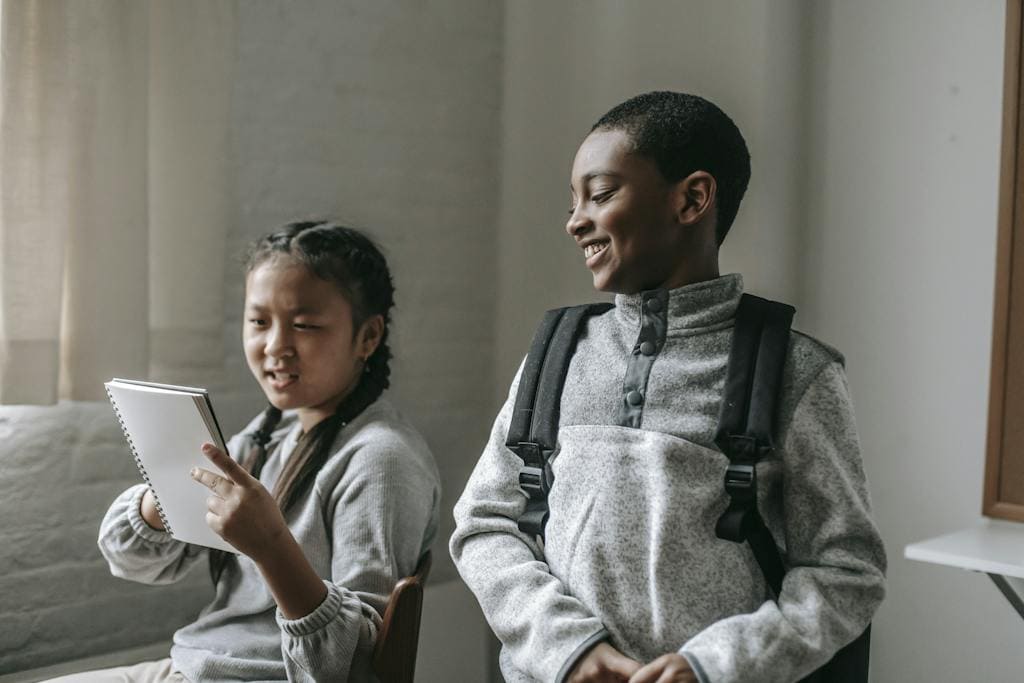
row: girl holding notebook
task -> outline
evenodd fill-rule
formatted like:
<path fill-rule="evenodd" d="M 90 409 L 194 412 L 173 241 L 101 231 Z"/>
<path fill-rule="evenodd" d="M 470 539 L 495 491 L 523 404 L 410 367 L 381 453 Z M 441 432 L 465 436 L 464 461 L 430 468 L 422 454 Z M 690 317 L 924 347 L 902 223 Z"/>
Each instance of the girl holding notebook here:
<path fill-rule="evenodd" d="M 243 344 L 248 364 L 270 405 L 227 445 L 228 455 L 208 443 L 202 448 L 211 465 L 191 472 L 196 485 L 209 488 L 207 524 L 239 551 L 239 555 L 183 543 L 164 532 L 152 493 L 143 484 L 127 490 L 114 502 L 101 525 L 99 545 L 115 576 L 152 584 L 173 583 L 198 564 L 208 564 L 216 587 L 215 597 L 194 622 L 176 631 L 169 659 L 121 669 L 75 675 L 73 680 L 220 681 L 228 680 L 373 681 L 370 665 L 373 645 L 387 599 L 397 579 L 411 573 L 437 533 L 440 491 L 436 465 L 422 436 L 380 395 L 389 385 L 388 325 L 394 289 L 384 256 L 362 233 L 330 223 L 292 223 L 253 244 L 247 258 Z"/>

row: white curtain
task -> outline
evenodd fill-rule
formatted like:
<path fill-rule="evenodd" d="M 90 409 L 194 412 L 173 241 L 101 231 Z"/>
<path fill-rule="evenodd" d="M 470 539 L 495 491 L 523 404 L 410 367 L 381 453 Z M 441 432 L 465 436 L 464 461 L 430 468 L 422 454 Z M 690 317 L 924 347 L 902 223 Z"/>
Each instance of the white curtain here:
<path fill-rule="evenodd" d="M 131 0 L 5 0 L 0 8 L 0 391 L 0 403 L 50 404 L 61 398 L 88 400 L 103 398 L 102 382 L 114 376 L 197 382 L 220 369 L 223 361 L 223 266 L 229 202 L 227 136 L 234 47 L 235 6 L 233 1 Z"/>

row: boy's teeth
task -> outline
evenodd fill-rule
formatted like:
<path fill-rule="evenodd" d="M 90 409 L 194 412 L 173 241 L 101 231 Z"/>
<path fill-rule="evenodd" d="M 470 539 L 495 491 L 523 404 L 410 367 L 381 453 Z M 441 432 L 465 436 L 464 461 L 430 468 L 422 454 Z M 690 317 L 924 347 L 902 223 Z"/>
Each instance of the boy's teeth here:
<path fill-rule="evenodd" d="M 600 243 L 598 244 L 592 244 L 587 246 L 584 250 L 585 257 L 588 258 L 601 251 L 606 247 L 606 243 Z"/>

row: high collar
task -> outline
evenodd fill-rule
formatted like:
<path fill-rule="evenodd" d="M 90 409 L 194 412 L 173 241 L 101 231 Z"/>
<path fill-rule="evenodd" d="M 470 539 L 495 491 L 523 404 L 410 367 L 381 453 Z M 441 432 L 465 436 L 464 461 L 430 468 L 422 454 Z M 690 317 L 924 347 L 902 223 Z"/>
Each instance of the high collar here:
<path fill-rule="evenodd" d="M 667 322 L 669 330 L 703 328 L 723 323 L 733 318 L 743 292 L 743 282 L 741 274 L 729 274 L 711 280 L 695 283 L 667 291 Z M 649 290 L 634 294 L 617 294 L 615 298 L 616 314 L 619 322 L 630 327 L 640 326 L 643 302 L 654 296 L 664 299 L 666 290 Z"/>

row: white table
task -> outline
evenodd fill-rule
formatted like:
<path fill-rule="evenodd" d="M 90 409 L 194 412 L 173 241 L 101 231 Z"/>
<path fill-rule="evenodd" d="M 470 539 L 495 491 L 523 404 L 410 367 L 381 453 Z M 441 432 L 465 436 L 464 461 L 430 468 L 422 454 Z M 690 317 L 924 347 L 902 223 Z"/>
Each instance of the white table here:
<path fill-rule="evenodd" d="M 908 545 L 905 549 L 905 558 L 966 569 L 986 573 L 1022 618 L 1024 618 L 1024 523 L 990 519 L 985 519 L 974 527 Z"/>

